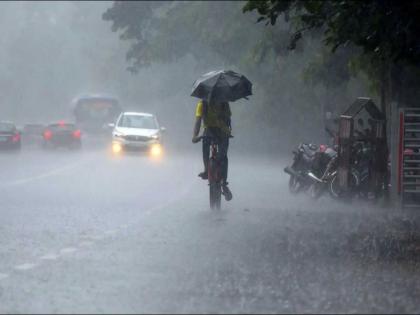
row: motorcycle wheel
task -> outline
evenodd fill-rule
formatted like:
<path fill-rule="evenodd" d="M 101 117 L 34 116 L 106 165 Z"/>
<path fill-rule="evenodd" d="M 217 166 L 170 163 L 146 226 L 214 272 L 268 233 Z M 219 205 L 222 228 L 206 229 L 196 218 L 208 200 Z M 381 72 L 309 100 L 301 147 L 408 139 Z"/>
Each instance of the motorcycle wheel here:
<path fill-rule="evenodd" d="M 319 183 L 315 183 L 311 185 L 309 191 L 311 198 L 315 199 L 319 199 L 322 195 L 324 191 L 325 187 L 325 184 Z"/>
<path fill-rule="evenodd" d="M 289 179 L 289 189 L 290 193 L 295 194 L 296 194 L 301 191 L 302 186 L 300 182 L 296 176 L 291 175 Z"/>

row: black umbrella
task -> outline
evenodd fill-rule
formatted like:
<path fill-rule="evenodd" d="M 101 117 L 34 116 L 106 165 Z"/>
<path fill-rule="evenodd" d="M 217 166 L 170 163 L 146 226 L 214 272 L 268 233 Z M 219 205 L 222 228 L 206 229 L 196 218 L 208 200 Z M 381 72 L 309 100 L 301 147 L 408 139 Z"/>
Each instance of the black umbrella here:
<path fill-rule="evenodd" d="M 194 82 L 191 96 L 206 100 L 210 100 L 222 102 L 232 102 L 242 98 L 252 95 L 252 83 L 244 76 L 233 71 L 227 70 L 211 71 L 203 75 Z"/>

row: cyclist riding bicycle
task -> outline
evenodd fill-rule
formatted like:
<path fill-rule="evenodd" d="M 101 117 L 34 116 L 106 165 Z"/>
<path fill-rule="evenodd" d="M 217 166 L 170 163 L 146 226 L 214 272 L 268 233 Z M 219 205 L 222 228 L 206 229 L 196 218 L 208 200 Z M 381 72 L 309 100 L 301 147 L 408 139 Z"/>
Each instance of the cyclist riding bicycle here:
<path fill-rule="evenodd" d="M 232 137 L 231 132 L 231 114 L 230 107 L 228 102 L 220 102 L 200 100 L 197 104 L 195 114 L 195 121 L 192 140 L 193 143 L 197 143 L 202 138 L 198 136 L 201 126 L 201 122 L 203 122 L 204 131 L 203 132 L 203 143 L 202 147 L 204 170 L 198 176 L 205 180 L 208 179 L 208 164 L 209 162 L 211 138 L 216 139 L 218 146 L 218 157 L 221 164 L 222 188 L 222 192 L 226 200 L 230 200 L 232 198 L 232 194 L 228 186 L 227 178 L 228 172 L 228 159 L 227 155 L 229 144 L 229 138 Z"/>

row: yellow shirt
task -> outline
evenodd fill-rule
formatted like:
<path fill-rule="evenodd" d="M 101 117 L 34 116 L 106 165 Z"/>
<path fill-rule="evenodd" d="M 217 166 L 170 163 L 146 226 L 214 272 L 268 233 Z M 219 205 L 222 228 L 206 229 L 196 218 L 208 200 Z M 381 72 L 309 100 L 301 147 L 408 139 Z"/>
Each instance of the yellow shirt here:
<path fill-rule="evenodd" d="M 197 104 L 196 108 L 196 112 L 195 116 L 198 118 L 203 118 L 203 123 L 204 127 L 219 128 L 229 135 L 231 134 L 231 130 L 228 123 L 231 117 L 231 113 L 229 105 L 225 106 L 212 106 L 214 105 L 207 106 L 207 114 L 205 119 L 203 116 L 203 102 L 201 99 Z"/>

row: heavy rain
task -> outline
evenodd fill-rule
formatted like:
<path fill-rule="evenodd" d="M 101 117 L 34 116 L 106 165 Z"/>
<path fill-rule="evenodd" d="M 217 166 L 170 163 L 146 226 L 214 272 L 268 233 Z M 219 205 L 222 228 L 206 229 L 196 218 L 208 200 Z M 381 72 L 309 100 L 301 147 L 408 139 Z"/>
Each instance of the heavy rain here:
<path fill-rule="evenodd" d="M 239 1 L 0 1 L 0 228 L 0 313 L 420 313 L 420 103 L 420 6 L 418 1 L 249 0 Z"/>

